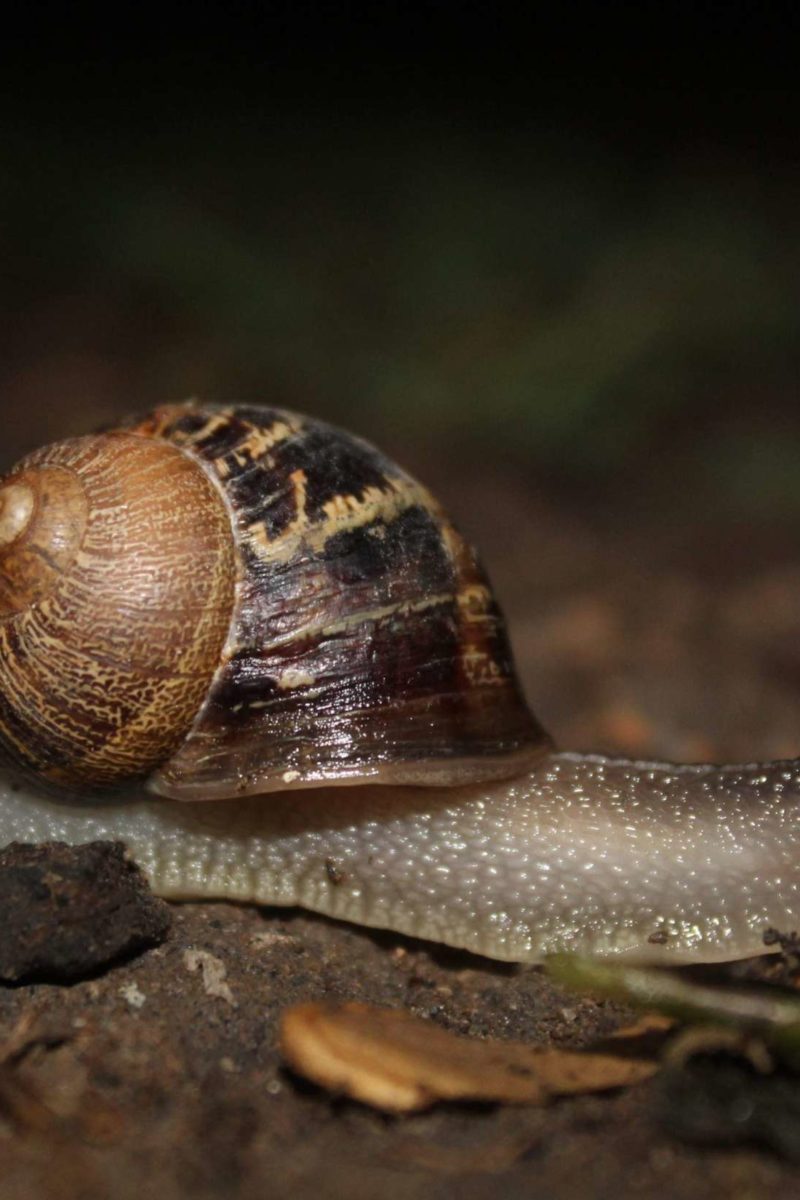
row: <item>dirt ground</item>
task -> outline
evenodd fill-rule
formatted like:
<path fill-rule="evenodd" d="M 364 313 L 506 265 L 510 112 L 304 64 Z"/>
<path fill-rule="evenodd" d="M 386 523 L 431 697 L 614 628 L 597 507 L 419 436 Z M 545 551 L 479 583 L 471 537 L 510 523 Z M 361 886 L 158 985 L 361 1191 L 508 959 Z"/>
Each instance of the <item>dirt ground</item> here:
<path fill-rule="evenodd" d="M 293 911 L 260 910 L 221 904 L 172 905 L 172 928 L 164 944 L 72 986 L 43 984 L 0 987 L 0 1197 L 4 1200 L 126 1200 L 130 1197 L 326 1200 L 514 1197 L 579 1198 L 800 1196 L 791 1140 L 768 1147 L 749 1143 L 746 1105 L 740 1114 L 743 1136 L 716 1147 L 686 1140 L 708 1136 L 708 1128 L 675 1121 L 676 1099 L 659 1079 L 616 1094 L 563 1100 L 543 1109 L 446 1105 L 412 1118 L 390 1118 L 324 1093 L 285 1072 L 275 1046 L 281 1009 L 302 999 L 353 999 L 406 1008 L 463 1034 L 580 1046 L 620 1025 L 630 1014 L 610 1003 L 578 998 L 556 989 L 536 968 L 504 966 L 388 934 L 371 933 Z M 755 758 L 798 754 L 797 702 L 800 685 L 800 572 L 792 530 L 708 514 L 692 522 L 692 496 L 574 507 L 555 495 L 532 494 L 503 483 L 499 476 L 481 482 L 454 480 L 443 496 L 483 547 L 507 611 L 524 682 L 541 718 L 562 745 L 679 758 Z"/>

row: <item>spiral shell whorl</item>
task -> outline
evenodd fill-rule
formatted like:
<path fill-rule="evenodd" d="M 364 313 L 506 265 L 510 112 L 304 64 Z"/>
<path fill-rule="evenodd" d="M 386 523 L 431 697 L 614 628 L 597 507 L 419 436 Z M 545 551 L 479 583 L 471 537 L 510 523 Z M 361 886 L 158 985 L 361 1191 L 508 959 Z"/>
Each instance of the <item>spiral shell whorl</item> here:
<path fill-rule="evenodd" d="M 230 623 L 237 569 L 226 502 L 200 467 L 174 447 L 132 435 L 114 433 L 64 441 L 26 458 L 0 488 L 0 749 L 11 764 L 63 786 L 106 786 L 124 778 L 147 773 L 172 752 L 191 726 L 219 661 Z"/>
<path fill-rule="evenodd" d="M 34 511 L 36 499 L 34 489 L 24 481 L 19 481 L 3 489 L 0 493 L 0 548 L 10 547 L 27 529 Z"/>
<path fill-rule="evenodd" d="M 64 572 L 71 568 L 85 532 L 88 519 L 88 505 L 84 487 L 76 476 L 57 465 L 18 472 L 0 492 L 0 620 L 22 612 L 41 601 L 53 591 Z"/>

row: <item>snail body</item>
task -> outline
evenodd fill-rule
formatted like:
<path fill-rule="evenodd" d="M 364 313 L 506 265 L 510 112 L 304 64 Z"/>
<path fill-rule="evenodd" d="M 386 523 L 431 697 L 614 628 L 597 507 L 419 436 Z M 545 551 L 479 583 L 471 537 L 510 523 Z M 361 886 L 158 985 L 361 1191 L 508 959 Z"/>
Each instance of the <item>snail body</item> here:
<path fill-rule="evenodd" d="M 450 788 L 336 787 L 228 801 L 178 804 L 141 792 L 111 801 L 62 801 L 28 789 L 0 788 L 3 841 L 84 843 L 95 839 L 124 841 L 158 893 L 172 899 L 225 899 L 269 905 L 298 905 L 330 916 L 438 941 L 506 961 L 536 962 L 547 953 L 566 950 L 665 961 L 718 961 L 758 954 L 766 927 L 795 928 L 800 911 L 797 831 L 800 827 L 800 768 L 796 762 L 721 768 L 631 762 L 587 755 L 552 753 L 518 777 Z"/>
<path fill-rule="evenodd" d="M 503 959 L 530 961 L 560 949 L 711 960 L 758 952 L 767 925 L 792 926 L 800 915 L 800 868 L 797 847 L 800 765 L 797 761 L 740 767 L 676 766 L 558 753 L 524 704 L 501 616 L 479 562 L 427 490 L 367 444 L 328 426 L 281 410 L 175 405 L 159 409 L 117 431 L 57 444 L 29 456 L 0 483 L 0 749 L 7 773 L 0 785 L 0 842 L 123 840 L 161 894 L 177 898 L 216 897 L 306 907 L 357 922 L 424 936 Z"/>

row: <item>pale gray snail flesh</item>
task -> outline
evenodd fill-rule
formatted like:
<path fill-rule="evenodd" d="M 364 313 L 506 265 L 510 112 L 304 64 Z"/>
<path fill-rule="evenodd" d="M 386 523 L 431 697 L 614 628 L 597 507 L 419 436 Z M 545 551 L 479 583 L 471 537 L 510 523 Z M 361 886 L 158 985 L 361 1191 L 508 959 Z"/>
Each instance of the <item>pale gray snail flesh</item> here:
<path fill-rule="evenodd" d="M 535 962 L 548 953 L 565 950 L 657 960 L 714 961 L 758 954 L 766 927 L 792 928 L 800 923 L 800 763 L 717 767 L 642 763 L 555 752 L 523 776 L 502 782 L 448 789 L 373 787 L 333 788 L 234 801 L 181 804 L 146 795 L 102 803 L 70 803 L 3 786 L 1 840 L 84 842 L 96 839 L 123 840 L 160 895 L 172 898 L 222 898 L 271 905 L 297 905 L 353 922 L 426 938 L 504 960 Z"/>

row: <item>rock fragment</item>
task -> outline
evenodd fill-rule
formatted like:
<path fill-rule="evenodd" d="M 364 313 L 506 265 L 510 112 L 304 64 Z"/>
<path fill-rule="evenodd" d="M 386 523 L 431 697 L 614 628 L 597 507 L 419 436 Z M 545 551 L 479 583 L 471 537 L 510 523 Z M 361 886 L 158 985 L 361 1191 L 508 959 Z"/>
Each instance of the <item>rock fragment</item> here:
<path fill-rule="evenodd" d="M 123 844 L 98 841 L 74 848 L 58 842 L 39 845 L 13 843 L 0 852 L 0 981 L 18 982 L 36 979 L 57 982 L 85 978 L 116 960 L 164 940 L 171 921 L 169 906 L 151 894 L 145 876 L 127 856 Z"/>

